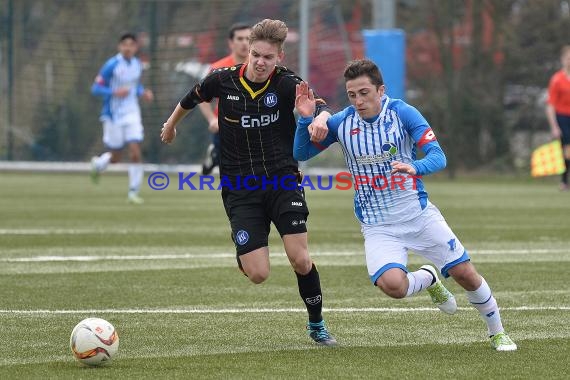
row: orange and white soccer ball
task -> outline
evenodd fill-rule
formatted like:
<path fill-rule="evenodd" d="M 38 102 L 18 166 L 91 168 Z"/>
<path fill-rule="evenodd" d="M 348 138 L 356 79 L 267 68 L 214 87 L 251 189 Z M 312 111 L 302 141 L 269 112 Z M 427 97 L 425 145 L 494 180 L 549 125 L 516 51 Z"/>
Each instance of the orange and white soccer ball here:
<path fill-rule="evenodd" d="M 105 320 L 100 318 L 87 318 L 78 323 L 72 331 L 70 341 L 71 350 L 75 358 L 80 362 L 87 365 L 95 366 L 110 362 L 117 353 L 119 345 L 119 338 L 117 333 L 112 324 Z"/>

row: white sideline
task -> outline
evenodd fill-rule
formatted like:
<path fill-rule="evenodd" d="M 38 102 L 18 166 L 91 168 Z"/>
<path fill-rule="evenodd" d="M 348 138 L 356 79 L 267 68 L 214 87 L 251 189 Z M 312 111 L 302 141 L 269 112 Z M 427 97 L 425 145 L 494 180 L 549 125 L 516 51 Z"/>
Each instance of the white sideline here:
<path fill-rule="evenodd" d="M 56 162 L 40 161 L 36 162 L 32 161 L 0 161 L 0 171 L 29 172 L 88 172 L 92 169 L 90 162 Z M 171 173 L 176 172 L 201 172 L 201 165 L 178 165 L 156 164 L 146 163 L 142 165 L 145 172 L 152 172 L 159 171 Z M 112 172 L 126 172 L 128 169 L 128 164 L 124 163 L 118 163 L 109 166 L 107 171 Z"/>
<path fill-rule="evenodd" d="M 27 172 L 68 172 L 85 173 L 91 170 L 90 162 L 62 162 L 40 161 L 8 161 L 0 160 L 0 171 Z M 157 171 L 169 173 L 176 173 L 181 172 L 188 173 L 192 172 L 201 173 L 202 168 L 201 164 L 163 164 L 143 163 L 143 170 L 148 173 Z M 308 167 L 303 169 L 306 174 L 313 175 L 335 175 L 340 172 L 346 172 L 345 168 Z M 124 163 L 118 163 L 109 166 L 107 171 L 112 172 L 126 172 L 128 169 L 128 164 Z M 217 169 L 213 172 L 218 173 Z"/>
<path fill-rule="evenodd" d="M 246 314 L 269 313 L 306 313 L 306 308 L 224 308 L 220 309 L 210 308 L 193 308 L 191 309 L 95 309 L 73 310 L 50 310 L 46 309 L 32 310 L 10 310 L 8 309 L 0 310 L 0 314 L 38 315 L 69 314 Z M 419 312 L 439 312 L 438 308 L 425 307 L 411 308 L 381 308 L 323 308 L 323 312 L 342 313 L 371 313 L 375 312 L 394 313 Z M 570 311 L 570 306 L 518 306 L 516 307 L 502 307 L 500 311 Z M 458 310 L 472 310 L 472 307 L 458 307 Z"/>
<path fill-rule="evenodd" d="M 147 255 L 91 255 L 69 256 L 56 256 L 52 255 L 24 257 L 4 258 L 0 258 L 0 262 L 16 263 L 23 262 L 82 262 L 105 261 L 127 261 L 150 260 L 173 260 L 196 259 L 214 259 L 235 258 L 235 253 L 217 253 L 195 254 L 190 253 L 186 254 L 165 254 L 157 255 L 153 254 Z M 555 253 L 568 253 L 568 249 L 498 249 L 496 250 L 470 250 L 469 252 L 473 254 L 488 255 L 514 254 L 517 255 L 531 255 Z M 333 257 L 362 256 L 364 252 L 358 251 L 314 251 L 311 256 L 318 257 Z"/>

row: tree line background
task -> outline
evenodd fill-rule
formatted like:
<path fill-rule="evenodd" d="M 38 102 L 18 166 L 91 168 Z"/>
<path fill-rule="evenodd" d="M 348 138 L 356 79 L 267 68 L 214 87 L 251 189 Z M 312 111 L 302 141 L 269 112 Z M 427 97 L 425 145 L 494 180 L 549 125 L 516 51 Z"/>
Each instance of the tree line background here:
<path fill-rule="evenodd" d="M 159 143 L 158 135 L 162 123 L 185 92 L 204 75 L 209 63 L 227 54 L 227 29 L 234 21 L 254 23 L 264 18 L 280 18 L 288 24 L 290 32 L 286 46 L 286 65 L 298 72 L 299 38 L 299 2 L 285 0 L 263 1 L 97 0 L 88 2 L 68 0 L 1 0 L 0 5 L 0 159 L 85 161 L 102 149 L 99 116 L 101 101 L 90 94 L 91 83 L 104 61 L 116 53 L 117 38 L 124 30 L 138 33 L 141 44 L 140 56 L 146 65 L 142 82 L 155 92 L 156 101 L 142 107 L 146 138 L 143 148 L 146 161 L 160 163 L 193 163 L 201 160 L 209 140 L 206 123 L 198 111 L 184 121 L 176 144 L 167 148 Z M 560 67 L 559 54 L 561 46 L 570 43 L 570 9 L 568 0 L 398 0 L 395 25 L 406 32 L 406 100 L 422 111 L 434 129 L 448 156 L 448 173 L 452 176 L 459 170 L 525 171 L 528 167 L 528 157 L 532 148 L 549 139 L 544 110 L 545 91 L 550 77 Z M 307 79 L 336 111 L 347 105 L 341 71 L 348 60 L 364 56 L 361 31 L 372 27 L 371 0 L 317 0 L 310 2 L 309 74 Z M 334 151 L 315 163 L 319 165 L 343 165 Z"/>

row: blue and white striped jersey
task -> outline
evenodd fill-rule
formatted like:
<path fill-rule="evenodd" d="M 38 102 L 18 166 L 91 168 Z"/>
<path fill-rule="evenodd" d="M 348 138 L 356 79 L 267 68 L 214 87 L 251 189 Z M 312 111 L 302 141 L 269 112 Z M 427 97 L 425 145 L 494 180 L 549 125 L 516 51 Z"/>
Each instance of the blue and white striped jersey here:
<path fill-rule="evenodd" d="M 335 142 L 340 143 L 355 188 L 354 205 L 355 215 L 362 223 L 371 225 L 400 223 L 415 218 L 426 208 L 428 196 L 421 178 L 402 174 L 391 175 L 391 161 L 396 161 L 411 164 L 416 168 L 417 176 L 429 174 L 445 167 L 446 159 L 429 124 L 417 109 L 401 100 L 383 96 L 380 115 L 372 121 L 363 120 L 351 105 L 327 120 L 329 132 L 325 140 L 320 144 L 310 144 L 307 127 L 313 119 L 300 117 L 296 133 L 294 153 L 297 160 L 307 160 Z M 422 160 L 415 160 L 418 146 L 427 154 Z"/>
<path fill-rule="evenodd" d="M 142 65 L 140 60 L 135 57 L 127 60 L 119 53 L 108 60 L 101 68 L 91 88 L 92 94 L 103 97 L 103 106 L 101 114 L 101 120 L 108 119 L 117 120 L 134 115 L 140 117 L 140 108 L 138 98 L 144 92 L 144 88 L 140 82 L 142 71 Z M 114 91 L 120 88 L 128 88 L 130 91 L 126 97 L 122 97 L 113 96 Z"/>

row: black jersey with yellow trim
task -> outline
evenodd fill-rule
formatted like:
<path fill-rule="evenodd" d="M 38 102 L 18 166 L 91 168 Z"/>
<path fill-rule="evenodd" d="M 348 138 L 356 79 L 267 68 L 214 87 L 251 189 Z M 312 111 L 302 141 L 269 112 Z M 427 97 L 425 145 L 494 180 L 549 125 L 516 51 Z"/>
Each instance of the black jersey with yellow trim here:
<path fill-rule="evenodd" d="M 191 89 L 179 104 L 186 109 L 194 108 L 198 103 L 218 98 L 218 119 L 220 138 L 220 174 L 233 178 L 237 176 L 268 176 L 292 174 L 298 170 L 298 165 L 292 154 L 296 123 L 294 112 L 296 85 L 302 81 L 294 72 L 282 66 L 277 66 L 265 82 L 259 83 L 249 81 L 245 76 L 246 64 L 242 64 L 231 67 L 216 69 Z M 317 114 L 327 108 L 325 101 L 316 94 Z"/>

